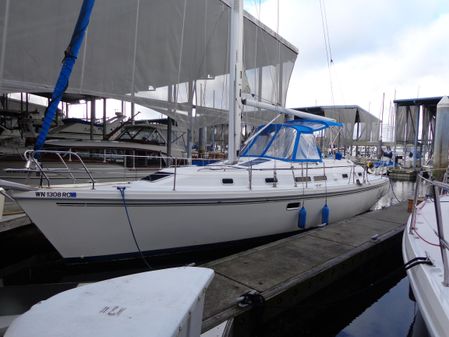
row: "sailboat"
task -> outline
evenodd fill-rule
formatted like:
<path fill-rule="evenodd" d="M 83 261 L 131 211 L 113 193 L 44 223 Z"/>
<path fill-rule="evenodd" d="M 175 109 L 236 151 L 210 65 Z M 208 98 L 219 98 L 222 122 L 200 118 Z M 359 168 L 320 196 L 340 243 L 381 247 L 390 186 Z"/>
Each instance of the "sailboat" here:
<path fill-rule="evenodd" d="M 367 211 L 387 191 L 388 179 L 380 176 L 371 176 L 361 167 L 348 160 L 324 159 L 316 145 L 314 132 L 340 125 L 331 119 L 254 101 L 249 97 L 242 97 L 242 44 L 243 6 L 242 1 L 235 0 L 231 9 L 230 56 L 230 91 L 228 160 L 202 167 L 193 166 L 165 168 L 138 181 L 119 183 L 84 184 L 34 188 L 21 187 L 21 191 L 11 191 L 11 195 L 63 257 L 68 260 L 120 259 L 146 254 L 170 253 L 280 234 L 287 234 L 337 221 Z M 241 115 L 243 104 L 294 116 L 295 120 L 268 124 L 260 128 L 240 151 Z"/>
<path fill-rule="evenodd" d="M 424 321 L 430 336 L 446 336 L 449 329 L 449 305 L 448 301 L 449 285 L 449 271 L 447 234 L 449 205 L 449 197 L 446 193 L 449 189 L 447 182 L 431 181 L 419 174 L 415 188 L 415 195 L 412 214 L 409 218 L 403 236 L 402 251 L 408 278 L 421 315 Z M 424 182 L 432 189 L 432 197 L 427 197 L 419 203 L 417 198 L 419 186 Z"/>

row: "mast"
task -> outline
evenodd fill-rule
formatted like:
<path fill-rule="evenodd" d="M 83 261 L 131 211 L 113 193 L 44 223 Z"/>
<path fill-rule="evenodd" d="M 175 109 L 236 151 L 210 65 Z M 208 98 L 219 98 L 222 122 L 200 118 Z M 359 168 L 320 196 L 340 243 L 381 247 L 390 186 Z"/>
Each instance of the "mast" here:
<path fill-rule="evenodd" d="M 229 94 L 229 119 L 228 142 L 228 161 L 235 164 L 238 160 L 237 152 L 240 146 L 241 130 L 241 122 L 242 104 L 241 100 L 242 86 L 242 67 L 243 59 L 242 55 L 243 43 L 243 0 L 232 0 L 230 16 L 230 43 L 229 66 L 230 72 L 229 83 L 230 87 Z"/>

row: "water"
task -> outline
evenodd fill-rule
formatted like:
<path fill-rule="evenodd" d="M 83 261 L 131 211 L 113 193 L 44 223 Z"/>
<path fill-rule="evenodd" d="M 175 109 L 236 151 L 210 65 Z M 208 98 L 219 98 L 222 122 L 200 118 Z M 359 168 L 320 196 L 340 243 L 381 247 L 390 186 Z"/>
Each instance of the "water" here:
<path fill-rule="evenodd" d="M 401 201 L 405 201 L 414 196 L 413 194 L 415 183 L 410 181 L 396 181 L 390 180 L 390 184 L 388 192 L 370 209 L 373 210 L 378 210 L 395 204 Z"/>
<path fill-rule="evenodd" d="M 427 335 L 421 333 L 412 335 L 417 311 L 416 303 L 409 298 L 409 283 L 404 271 L 400 247 L 395 247 L 375 260 L 368 263 L 304 301 L 284 312 L 281 316 L 262 324 L 250 336 L 255 337 L 349 337 L 391 337 L 422 337 Z"/>
<path fill-rule="evenodd" d="M 336 336 L 341 337 L 351 337 L 356 336 L 375 337 L 379 336 L 390 337 L 408 336 L 413 324 L 416 312 L 416 303 L 412 301 L 408 298 L 409 290 L 409 283 L 407 278 L 403 278 L 399 283 L 389 290 L 372 305 L 357 317 L 347 326 L 339 332 Z"/>

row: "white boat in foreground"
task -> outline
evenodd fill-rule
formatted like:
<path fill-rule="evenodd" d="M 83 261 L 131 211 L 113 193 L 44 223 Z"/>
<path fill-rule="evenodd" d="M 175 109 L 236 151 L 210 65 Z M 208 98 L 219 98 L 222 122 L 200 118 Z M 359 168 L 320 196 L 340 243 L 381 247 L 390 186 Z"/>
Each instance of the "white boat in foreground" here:
<path fill-rule="evenodd" d="M 4 337 L 26 337 L 35 336 L 58 337 L 68 336 L 73 337 L 90 337 L 138 336 L 170 337 L 174 336 L 199 337 L 201 333 L 201 329 L 205 292 L 213 277 L 214 271 L 206 268 L 188 267 L 181 267 L 147 272 L 121 277 L 86 285 L 60 293 L 35 305 L 28 311 L 14 320 L 6 332 Z"/>
<path fill-rule="evenodd" d="M 409 218 L 403 237 L 403 258 L 406 263 L 407 273 L 413 293 L 424 321 L 431 336 L 448 336 L 449 332 L 449 269 L 447 253 L 448 253 L 447 236 L 449 229 L 449 195 L 438 196 L 439 188 L 449 191 L 449 185 L 436 182 L 431 182 L 438 185 L 437 196 L 434 200 L 426 199 L 416 206 L 413 213 Z M 439 208 L 438 214 L 435 205 Z"/>

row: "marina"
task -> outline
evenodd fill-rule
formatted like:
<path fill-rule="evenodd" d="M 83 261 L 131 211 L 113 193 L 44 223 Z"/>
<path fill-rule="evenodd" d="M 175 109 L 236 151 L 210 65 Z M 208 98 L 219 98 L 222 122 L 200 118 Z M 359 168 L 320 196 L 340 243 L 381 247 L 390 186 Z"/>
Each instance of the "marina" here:
<path fill-rule="evenodd" d="M 297 1 L 205 0 L 128 1 L 110 0 L 48 1 L 44 2 L 0 0 L 0 337 L 87 337 L 144 336 L 167 337 L 338 337 L 359 336 L 440 337 L 449 335 L 449 244 L 447 239 L 449 175 L 449 96 L 446 45 L 439 43 L 449 32 L 449 6 L 439 0 L 432 5 L 390 4 L 339 5 L 323 0 L 314 8 Z M 324 44 L 326 69 L 318 60 L 317 31 Z M 384 10 L 394 14 L 393 25 Z"/>

